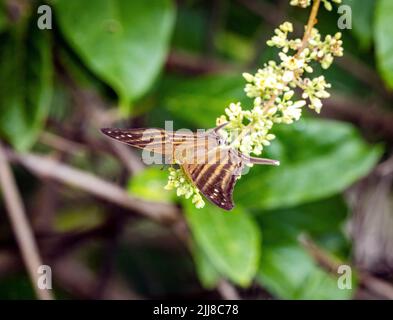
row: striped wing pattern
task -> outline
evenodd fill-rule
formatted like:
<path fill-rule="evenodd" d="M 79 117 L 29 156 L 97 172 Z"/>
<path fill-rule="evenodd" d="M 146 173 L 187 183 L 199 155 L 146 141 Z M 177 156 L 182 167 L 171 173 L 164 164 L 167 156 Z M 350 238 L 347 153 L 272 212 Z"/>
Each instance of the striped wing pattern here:
<path fill-rule="evenodd" d="M 197 141 L 201 140 L 199 135 L 189 132 L 176 132 L 165 131 L 164 129 L 150 128 L 123 129 L 113 128 L 105 128 L 100 130 L 106 135 L 113 139 L 131 146 L 160 154 L 168 154 L 174 157 L 176 148 L 183 146 L 178 149 L 184 150 L 196 145 Z"/>
<path fill-rule="evenodd" d="M 182 166 L 185 172 L 205 197 L 213 203 L 223 209 L 227 210 L 231 210 L 234 206 L 232 195 L 236 181 L 240 175 L 244 165 L 242 159 L 233 150 L 228 149 L 225 155 L 222 155 L 220 160 L 213 164 L 212 162 L 199 164 L 185 164 Z"/>

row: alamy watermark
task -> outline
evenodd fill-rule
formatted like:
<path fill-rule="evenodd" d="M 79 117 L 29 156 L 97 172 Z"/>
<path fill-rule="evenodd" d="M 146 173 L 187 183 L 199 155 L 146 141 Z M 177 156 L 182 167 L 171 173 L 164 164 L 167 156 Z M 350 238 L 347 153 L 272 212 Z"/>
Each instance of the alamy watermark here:
<path fill-rule="evenodd" d="M 37 10 L 38 17 L 37 24 L 38 29 L 43 30 L 51 30 L 52 28 L 52 8 L 48 5 L 40 5 Z"/>
<path fill-rule="evenodd" d="M 337 25 L 339 29 L 343 30 L 348 29 L 352 29 L 352 10 L 351 6 L 347 5 L 341 5 L 338 7 L 338 11 L 337 11 L 340 16 L 337 22 Z"/>
<path fill-rule="evenodd" d="M 39 265 L 37 272 L 39 275 L 37 281 L 37 287 L 42 290 L 51 290 L 52 288 L 52 271 L 50 266 L 46 265 L 41 265 L 40 267 Z"/>
<path fill-rule="evenodd" d="M 338 277 L 337 284 L 338 288 L 342 290 L 351 290 L 352 288 L 352 270 L 350 266 L 348 265 L 340 265 L 338 268 L 337 273 L 341 275 Z"/>

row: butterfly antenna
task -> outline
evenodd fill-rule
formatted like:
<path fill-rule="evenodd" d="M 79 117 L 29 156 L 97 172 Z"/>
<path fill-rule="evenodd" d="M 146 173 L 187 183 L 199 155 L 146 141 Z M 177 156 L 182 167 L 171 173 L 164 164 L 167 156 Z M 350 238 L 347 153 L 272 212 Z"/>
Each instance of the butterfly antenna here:
<path fill-rule="evenodd" d="M 214 131 L 214 132 L 218 133 L 217 132 L 229 124 L 229 122 L 226 122 L 218 126 L 213 129 Z"/>
<path fill-rule="evenodd" d="M 247 157 L 249 162 L 253 164 L 259 164 L 270 165 L 279 166 L 280 164 L 281 163 L 277 160 L 270 159 L 264 158 L 251 157 Z"/>

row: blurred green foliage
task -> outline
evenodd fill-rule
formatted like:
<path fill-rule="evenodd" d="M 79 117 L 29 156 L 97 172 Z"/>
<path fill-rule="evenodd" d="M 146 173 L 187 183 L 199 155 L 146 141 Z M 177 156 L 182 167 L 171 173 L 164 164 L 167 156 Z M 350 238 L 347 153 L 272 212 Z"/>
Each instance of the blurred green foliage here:
<path fill-rule="evenodd" d="M 170 1 L 156 0 L 149 1 L 148 5 L 140 1 L 106 0 L 98 0 L 92 5 L 76 0 L 59 0 L 54 2 L 61 29 L 66 39 L 88 67 L 115 90 L 119 96 L 121 101 L 120 105 L 128 112 L 132 101 L 144 94 L 149 88 L 159 71 L 167 54 L 170 33 L 173 28 L 174 16 L 174 7 Z"/>
<path fill-rule="evenodd" d="M 175 128 L 207 128 L 215 126 L 215 120 L 230 102 L 250 103 L 243 92 L 244 82 L 240 73 L 249 69 L 249 62 L 255 59 L 261 63 L 274 56 L 272 49 L 259 50 L 262 35 L 271 36 L 273 27 L 235 1 L 224 1 L 214 31 L 211 22 L 211 4 L 207 1 L 179 1 L 178 9 L 170 0 L 139 1 L 111 0 L 84 1 L 76 0 L 53 0 L 54 30 L 39 30 L 36 26 L 38 1 L 32 1 L 18 19 L 10 19 L 3 1 L 0 9 L 0 136 L 16 149 L 25 150 L 36 147 L 35 143 L 49 116 L 65 121 L 75 111 L 69 104 L 69 97 L 55 67 L 57 62 L 78 80 L 78 85 L 95 88 L 107 100 L 117 103 L 131 118 L 136 110 L 144 126 L 164 126 L 163 120 L 175 120 Z M 209 204 L 202 210 L 195 209 L 189 201 L 181 202 L 193 238 L 191 243 L 195 271 L 204 287 L 212 290 L 222 276 L 243 287 L 249 287 L 254 279 L 275 297 L 287 299 L 348 299 L 355 290 L 338 290 L 335 276 L 322 269 L 299 243 L 298 237 L 304 233 L 313 238 L 319 245 L 344 261 L 350 260 L 350 242 L 343 233 L 343 227 L 348 217 L 348 209 L 342 195 L 347 188 L 370 172 L 378 161 L 384 148 L 377 142 L 366 142 L 356 128 L 348 123 L 327 120 L 307 114 L 305 119 L 293 125 L 278 127 L 275 133 L 278 137 L 263 155 L 281 160 L 279 168 L 255 167 L 240 180 L 235 190 L 236 209 L 227 213 Z M 393 41 L 392 32 L 393 2 L 388 0 L 346 1 L 353 9 L 353 29 L 343 31 L 348 52 L 373 68 L 376 64 L 387 85 L 393 88 Z M 141 260 L 152 267 L 156 283 L 166 288 L 179 285 L 172 272 L 182 267 L 188 268 L 187 261 L 176 266 L 179 257 L 165 258 L 161 252 L 138 250 L 130 252 L 125 245 L 118 256 L 119 270 L 133 282 L 143 270 L 138 264 Z M 180 201 L 173 193 L 163 190 L 167 173 L 158 167 L 151 167 L 130 178 L 126 187 L 131 194 L 153 201 L 174 202 Z M 198 56 L 203 59 L 218 59 L 224 64 L 236 67 L 211 75 L 190 75 L 162 68 L 170 50 Z M 59 213 L 56 222 L 57 230 L 63 231 L 96 226 L 102 219 L 102 214 L 95 203 L 91 208 L 76 204 Z M 370 89 L 364 90 L 365 85 L 338 66 L 327 74 L 337 94 L 346 95 L 377 95 Z M 24 286 L 19 279 L 1 282 L 1 297 L 14 298 L 16 289 Z M 329 20 L 320 19 L 324 31 L 336 33 L 338 17 L 334 12 Z M 305 19 L 304 13 L 288 8 L 290 18 Z M 147 293 L 154 291 L 144 283 L 138 283 L 138 288 Z M 213 50 L 207 51 L 206 43 L 211 36 Z M 6 294 L 3 284 L 14 288 Z M 160 287 L 160 294 L 169 291 Z M 31 297 L 27 291 L 24 297 Z"/>

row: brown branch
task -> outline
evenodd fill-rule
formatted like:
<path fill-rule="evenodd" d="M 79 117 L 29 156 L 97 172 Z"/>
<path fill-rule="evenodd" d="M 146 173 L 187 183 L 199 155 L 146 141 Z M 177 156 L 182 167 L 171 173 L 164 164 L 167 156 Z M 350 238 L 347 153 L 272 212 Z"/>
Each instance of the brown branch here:
<path fill-rule="evenodd" d="M 124 145 L 119 144 L 118 142 L 112 141 L 108 141 L 116 154 L 127 169 L 131 174 L 135 174 L 140 172 L 144 170 L 145 168 L 144 164 L 142 162 L 138 156 L 128 147 Z"/>
<path fill-rule="evenodd" d="M 301 244 L 310 254 L 320 266 L 330 273 L 337 275 L 337 271 L 340 265 L 344 264 L 329 253 L 318 246 L 310 239 L 302 235 L 299 240 Z M 360 284 L 364 286 L 371 291 L 378 295 L 388 299 L 393 299 L 393 286 L 389 283 L 374 276 L 366 272 L 361 271 L 357 271 L 357 273 Z M 345 263 L 347 265 L 351 264 Z"/>
<path fill-rule="evenodd" d="M 392 175 L 393 173 L 393 155 L 389 155 L 391 156 L 386 160 L 378 165 L 376 169 L 375 170 L 378 175 L 382 177 L 388 177 Z"/>
<path fill-rule="evenodd" d="M 25 265 L 29 274 L 32 285 L 38 298 L 44 300 L 50 300 L 54 298 L 50 290 L 38 288 L 38 282 L 39 276 L 38 271 L 40 266 L 43 265 L 35 239 L 26 215 L 22 200 L 20 195 L 13 175 L 3 148 L 0 144 L 0 182 L 6 207 L 14 234 L 20 250 Z"/>
<path fill-rule="evenodd" d="M 236 289 L 230 282 L 225 279 L 222 279 L 218 282 L 217 287 L 217 291 L 219 292 L 223 299 L 228 300 L 240 300 L 241 298 Z"/>
<path fill-rule="evenodd" d="M 28 153 L 20 154 L 13 151 L 8 151 L 8 157 L 12 160 L 17 162 L 25 167 L 33 173 L 41 177 L 52 179 L 68 185 L 76 187 L 91 194 L 128 209 L 130 209 L 153 220 L 166 224 L 170 224 L 177 220 L 179 210 L 174 206 L 169 204 L 149 202 L 130 195 L 118 186 L 99 178 L 94 175 L 72 167 L 50 158 Z"/>
<path fill-rule="evenodd" d="M 85 146 L 81 144 L 67 139 L 63 137 L 57 135 L 50 132 L 44 132 L 46 131 L 42 132 L 39 138 L 39 142 L 52 148 L 59 151 L 67 153 L 75 154 L 80 152 L 85 151 Z"/>

